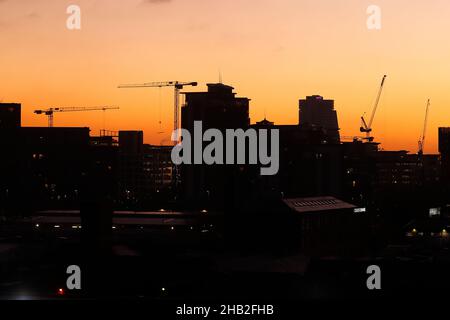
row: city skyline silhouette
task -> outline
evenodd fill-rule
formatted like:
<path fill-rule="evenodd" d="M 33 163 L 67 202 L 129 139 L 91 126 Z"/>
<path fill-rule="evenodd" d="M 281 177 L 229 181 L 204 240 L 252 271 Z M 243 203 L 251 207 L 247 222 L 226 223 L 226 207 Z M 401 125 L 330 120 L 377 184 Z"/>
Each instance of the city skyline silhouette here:
<path fill-rule="evenodd" d="M 197 81 L 203 84 L 218 81 L 220 68 L 224 82 L 234 86 L 242 94 L 252 99 L 250 113 L 253 123 L 262 120 L 264 116 L 278 124 L 296 124 L 297 101 L 305 96 L 317 94 L 335 100 L 341 119 L 341 132 L 346 136 L 358 135 L 360 115 L 370 112 L 380 76 L 386 73 L 390 76 L 374 126 L 378 139 L 386 150 L 405 149 L 415 153 L 421 130 L 424 106 L 428 98 L 432 98 L 433 106 L 429 122 L 429 140 L 425 152 L 437 154 L 437 127 L 446 125 L 444 119 L 450 115 L 446 107 L 449 101 L 445 84 L 450 81 L 446 71 L 447 44 L 441 41 L 440 34 L 449 23 L 446 18 L 450 5 L 439 2 L 412 4 L 406 1 L 378 3 L 383 10 L 381 30 L 369 30 L 366 25 L 367 15 L 365 5 L 355 0 L 342 4 L 321 0 L 312 4 L 308 1 L 257 3 L 251 1 L 244 3 L 237 10 L 234 5 L 212 1 L 171 1 L 160 3 L 146 3 L 142 1 L 97 3 L 91 6 L 80 0 L 83 24 L 81 30 L 66 30 L 65 5 L 43 0 L 27 4 L 18 4 L 12 1 L 1 1 L 0 6 L 8 9 L 0 11 L 0 33 L 7 44 L 2 55 L 4 77 L 0 81 L 3 101 L 22 103 L 24 114 L 23 124 L 27 126 L 41 126 L 45 120 L 31 114 L 35 106 L 77 106 L 118 105 L 122 107 L 120 115 L 112 114 L 106 116 L 107 129 L 144 130 L 146 142 L 157 145 L 170 138 L 171 90 L 133 92 L 116 90 L 116 86 L 121 83 L 164 81 L 176 79 Z M 65 115 L 59 119 L 61 126 L 80 126 L 83 121 L 96 132 L 103 128 L 103 118 L 86 114 L 81 116 Z"/>
<path fill-rule="evenodd" d="M 24 300 L 115 302 L 106 308 L 115 310 L 117 302 L 138 302 L 152 318 L 155 306 L 177 316 L 240 315 L 247 304 L 249 316 L 285 316 L 291 302 L 297 320 L 305 305 L 322 306 L 329 302 L 367 301 L 373 305 L 386 301 L 447 298 L 450 279 L 450 101 L 447 85 L 450 81 L 450 44 L 444 40 L 445 31 L 450 29 L 450 2 L 446 0 L 421 1 L 379 0 L 373 4 L 360 0 L 256 0 L 234 1 L 204 0 L 78 0 L 74 2 L 47 0 L 0 0 L 0 151 L 0 301 Z M 433 300 L 433 310 L 440 306 Z"/>

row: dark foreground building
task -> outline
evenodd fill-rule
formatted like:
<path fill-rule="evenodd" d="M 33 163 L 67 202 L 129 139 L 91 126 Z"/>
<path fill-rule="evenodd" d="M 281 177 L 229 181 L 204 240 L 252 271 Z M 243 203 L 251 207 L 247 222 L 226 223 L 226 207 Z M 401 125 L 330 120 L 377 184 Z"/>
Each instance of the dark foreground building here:
<path fill-rule="evenodd" d="M 442 198 L 440 157 L 436 155 L 424 155 L 412 154 L 405 150 L 391 151 L 379 150 L 377 143 L 365 143 L 361 141 L 343 142 L 343 188 L 344 192 L 342 199 L 363 207 L 374 214 L 383 216 L 391 222 L 400 224 L 408 222 L 412 217 L 422 214 L 432 207 L 441 205 Z"/>
<path fill-rule="evenodd" d="M 291 216 L 292 222 L 296 225 L 298 234 L 300 235 L 299 244 L 303 252 L 312 255 L 320 255 L 337 254 L 342 255 L 353 254 L 362 248 L 367 238 L 368 227 L 366 213 L 361 211 L 354 205 L 343 201 L 334 197 L 326 196 L 324 197 L 294 198 L 283 199 L 283 201 L 291 211 Z"/>
<path fill-rule="evenodd" d="M 22 128 L 1 130 L 0 146 L 5 153 L 1 160 L 1 188 L 2 202 L 8 210 L 23 214 L 37 208 L 60 207 L 75 206 L 79 203 L 84 181 L 88 175 L 89 165 L 89 128 L 41 128 L 26 127 Z"/>
<path fill-rule="evenodd" d="M 39 209 L 68 209 L 79 208 L 81 203 L 95 199 L 107 199 L 111 201 L 116 198 L 117 190 L 117 146 L 111 137 L 96 137 L 90 138 L 90 130 L 86 127 L 20 127 L 20 104 L 1 104 L 0 109 L 0 147 L 3 155 L 0 159 L 0 215 L 28 215 Z"/>
<path fill-rule="evenodd" d="M 127 204 L 136 204 L 144 195 L 144 185 L 143 162 L 143 131 L 119 131 L 119 192 L 121 201 Z"/>
<path fill-rule="evenodd" d="M 439 142 L 438 144 L 439 148 L 439 153 L 441 154 L 442 166 L 442 178 L 446 185 L 450 185 L 450 127 L 440 127 L 439 130 L 438 134 Z"/>

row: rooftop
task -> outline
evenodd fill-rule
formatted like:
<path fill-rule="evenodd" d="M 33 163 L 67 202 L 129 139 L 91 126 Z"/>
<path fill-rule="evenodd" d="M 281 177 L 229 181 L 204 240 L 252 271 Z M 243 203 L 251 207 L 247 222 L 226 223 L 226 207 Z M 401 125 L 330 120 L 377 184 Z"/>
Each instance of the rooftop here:
<path fill-rule="evenodd" d="M 356 208 L 356 206 L 345 202 L 339 199 L 329 196 L 323 197 L 296 198 L 284 199 L 284 203 L 297 212 L 302 213 L 314 212 L 323 211 L 343 209 L 349 209 Z"/>

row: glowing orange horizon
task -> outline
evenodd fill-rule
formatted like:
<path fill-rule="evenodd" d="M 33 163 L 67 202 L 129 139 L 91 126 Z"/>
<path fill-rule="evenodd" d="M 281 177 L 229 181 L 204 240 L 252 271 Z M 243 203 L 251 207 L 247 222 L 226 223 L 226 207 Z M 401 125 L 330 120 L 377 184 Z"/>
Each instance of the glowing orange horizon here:
<path fill-rule="evenodd" d="M 417 145 L 422 129 L 427 98 L 432 102 L 425 148 L 426 153 L 437 153 L 437 127 L 450 125 L 449 97 L 446 86 L 450 81 L 450 43 L 443 41 L 446 30 L 450 29 L 450 3 L 443 1 L 416 3 L 404 0 L 393 1 L 377 0 L 382 12 L 382 30 L 376 31 L 366 29 L 366 1 L 352 0 L 341 3 L 323 0 L 278 1 L 252 0 L 236 3 L 211 0 L 171 1 L 164 2 L 103 0 L 93 2 L 85 0 L 77 1 L 82 11 L 82 30 L 68 31 L 65 26 L 67 3 L 48 0 L 20 1 L 5 0 L 0 2 L 0 36 L 2 40 L 0 91 L 0 101 L 23 103 L 22 122 L 24 126 L 46 126 L 47 118 L 33 114 L 34 109 L 56 106 L 87 106 L 112 105 L 121 107 L 120 111 L 75 113 L 55 115 L 55 126 L 89 126 L 96 135 L 103 126 L 110 130 L 144 130 L 146 143 L 169 144 L 172 127 L 172 92 L 171 88 L 125 90 L 117 89 L 118 84 L 173 80 L 198 81 L 201 85 L 192 91 L 206 90 L 205 83 L 218 82 L 220 69 L 225 83 L 233 86 L 238 95 L 252 99 L 250 113 L 252 124 L 266 117 L 277 124 L 294 124 L 298 122 L 298 100 L 310 95 L 318 94 L 334 100 L 343 136 L 359 135 L 360 115 L 370 113 L 382 74 L 389 75 L 373 126 L 373 135 L 385 150 L 402 149 L 417 152 Z"/>

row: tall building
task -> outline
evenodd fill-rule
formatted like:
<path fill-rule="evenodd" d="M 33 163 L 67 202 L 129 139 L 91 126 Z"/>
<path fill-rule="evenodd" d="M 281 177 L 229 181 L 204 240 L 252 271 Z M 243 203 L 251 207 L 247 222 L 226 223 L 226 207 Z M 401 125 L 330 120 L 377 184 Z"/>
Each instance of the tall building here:
<path fill-rule="evenodd" d="M 119 131 L 119 190 L 121 198 L 127 203 L 131 204 L 137 202 L 143 195 L 144 178 L 143 165 L 143 131 Z"/>
<path fill-rule="evenodd" d="M 339 128 L 337 114 L 334 108 L 334 100 L 328 100 L 318 95 L 311 96 L 308 96 L 304 99 L 300 100 L 299 105 L 299 124 L 302 125 L 307 125 L 306 124 L 319 126 L 323 128 L 327 131 L 328 140 L 333 143 L 339 143 L 340 141 Z"/>
<path fill-rule="evenodd" d="M 199 92 L 185 93 L 185 105 L 183 106 L 181 115 L 182 119 L 181 125 L 183 129 L 187 129 L 193 136 L 195 121 L 202 121 L 203 131 L 211 128 L 215 128 L 221 130 L 241 128 L 245 130 L 249 127 L 250 123 L 249 114 L 249 103 L 250 99 L 237 97 L 233 91 L 233 87 L 219 83 L 207 85 L 208 89 L 206 92 Z M 219 208 L 230 207 L 234 206 L 234 202 L 239 196 L 239 187 L 243 185 L 238 182 L 242 176 L 241 171 L 244 166 L 218 165 L 183 165 L 181 169 L 182 192 L 185 200 L 189 203 L 199 206 L 210 206 Z"/>
<path fill-rule="evenodd" d="M 250 123 L 249 114 L 249 103 L 250 99 L 237 97 L 233 87 L 219 83 L 217 84 L 207 84 L 208 92 L 195 92 L 185 93 L 185 104 L 182 109 L 182 127 L 192 133 L 194 126 L 194 121 L 202 121 L 204 130 L 211 128 L 221 129 L 236 128 L 244 128 L 248 127 Z"/>
<path fill-rule="evenodd" d="M 21 104 L 17 103 L 0 103 L 0 127 L 1 129 L 5 129 L 20 128 L 21 126 Z"/>
<path fill-rule="evenodd" d="M 439 127 L 438 137 L 439 141 L 438 143 L 439 147 L 439 153 L 441 154 L 441 158 L 442 180 L 447 186 L 450 185 L 450 127 Z"/>
<path fill-rule="evenodd" d="M 96 186 L 101 190 L 96 190 L 96 193 L 107 197 L 116 199 L 118 192 L 119 167 L 118 146 L 118 133 L 102 131 L 101 135 L 99 136 L 90 137 L 90 173 L 93 180 L 96 179 Z"/>
<path fill-rule="evenodd" d="M 373 202 L 373 191 L 377 177 L 377 155 L 379 150 L 378 143 L 365 143 L 355 139 L 353 142 L 346 142 L 342 143 L 343 155 L 343 199 L 352 203 L 363 206 L 366 206 Z"/>
<path fill-rule="evenodd" d="M 450 127 L 440 127 L 438 133 L 439 143 L 438 141 L 439 147 L 439 151 L 441 154 L 450 153 Z"/>

